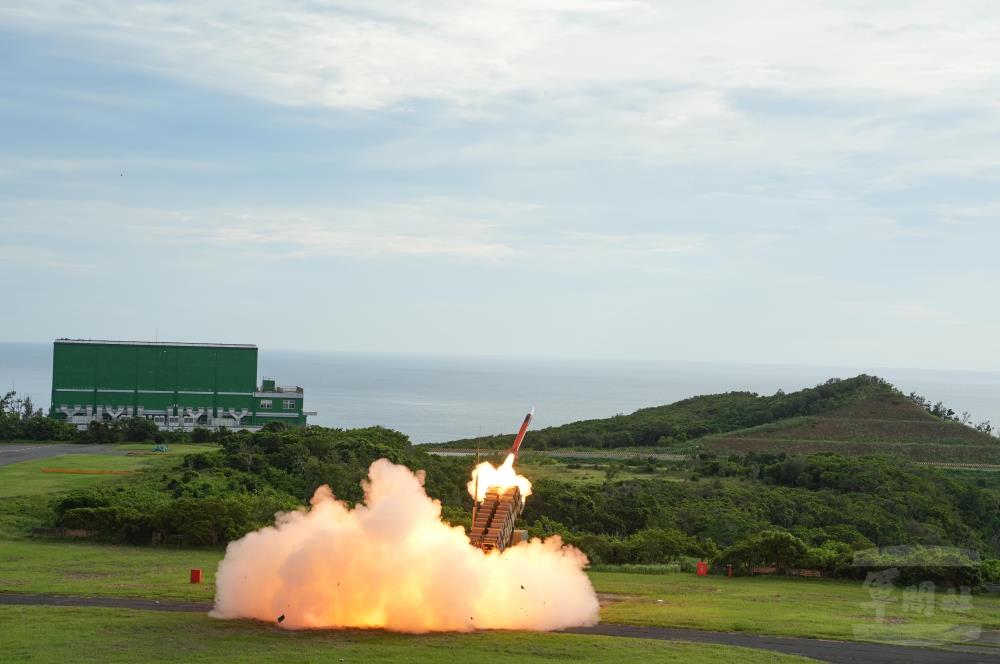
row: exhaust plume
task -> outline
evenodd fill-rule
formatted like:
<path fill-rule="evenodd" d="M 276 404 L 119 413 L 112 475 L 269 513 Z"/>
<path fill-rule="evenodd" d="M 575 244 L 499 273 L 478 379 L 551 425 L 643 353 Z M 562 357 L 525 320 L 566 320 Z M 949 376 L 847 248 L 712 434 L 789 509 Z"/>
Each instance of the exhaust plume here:
<path fill-rule="evenodd" d="M 515 455 L 511 452 L 500 466 L 495 467 L 487 461 L 478 464 L 472 471 L 472 478 L 467 485 L 468 494 L 478 503 L 482 503 L 489 489 L 496 488 L 502 491 L 517 485 L 523 498 L 526 498 L 531 495 L 531 484 L 529 480 L 516 472 L 513 468 Z"/>
<path fill-rule="evenodd" d="M 327 485 L 316 489 L 310 509 L 276 515 L 276 523 L 230 543 L 218 570 L 214 617 L 279 621 L 283 628 L 383 628 L 401 632 L 466 631 L 477 629 L 550 630 L 598 622 L 598 601 L 588 577 L 582 571 L 587 562 L 583 552 L 563 544 L 558 537 L 518 544 L 503 551 L 486 553 L 472 546 L 463 528 L 442 522 L 440 502 L 425 495 L 422 474 L 380 458 L 369 467 L 369 479 L 362 483 L 366 499 L 353 508 L 335 498 Z"/>

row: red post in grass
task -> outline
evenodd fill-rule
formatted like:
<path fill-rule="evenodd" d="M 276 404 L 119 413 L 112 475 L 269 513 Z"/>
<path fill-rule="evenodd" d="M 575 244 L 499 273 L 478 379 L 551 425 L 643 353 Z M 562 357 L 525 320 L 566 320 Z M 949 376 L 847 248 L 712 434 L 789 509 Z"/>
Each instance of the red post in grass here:
<path fill-rule="evenodd" d="M 727 565 L 727 576 L 732 578 L 733 574 L 733 569 L 731 564 Z"/>
<path fill-rule="evenodd" d="M 201 584 L 203 576 L 201 569 L 190 569 L 190 584 Z"/>
<path fill-rule="evenodd" d="M 697 564 L 696 569 L 698 576 L 706 576 L 708 573 L 708 566 L 707 562 L 703 561 L 699 561 Z"/>

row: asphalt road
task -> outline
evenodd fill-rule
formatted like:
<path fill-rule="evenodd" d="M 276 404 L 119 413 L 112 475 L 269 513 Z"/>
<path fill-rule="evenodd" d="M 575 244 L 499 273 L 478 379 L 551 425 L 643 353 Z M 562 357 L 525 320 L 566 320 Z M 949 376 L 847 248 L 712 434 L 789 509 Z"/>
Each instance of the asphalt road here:
<path fill-rule="evenodd" d="M 746 647 L 802 656 L 833 664 L 996 664 L 1000 660 L 995 649 L 989 653 L 958 652 L 871 643 L 837 641 L 670 628 L 607 624 L 600 624 L 595 626 L 569 629 L 565 633 L 694 642 Z M 208 612 L 213 606 L 207 603 L 108 597 L 73 597 L 0 593 L 0 605 L 65 606 L 167 611 Z"/>
<path fill-rule="evenodd" d="M 0 444 L 0 466 L 26 461 L 41 459 L 49 457 L 70 454 L 125 454 L 120 450 L 116 450 L 114 445 L 71 444 L 27 443 L 17 443 L 15 444 Z"/>
<path fill-rule="evenodd" d="M 629 450 L 568 451 L 564 450 L 537 450 L 524 448 L 523 453 L 538 453 L 548 457 L 577 459 L 581 458 L 620 459 L 646 459 L 653 458 L 658 460 L 675 461 L 683 461 L 691 459 L 690 455 L 670 453 L 648 452 Z M 486 450 L 435 448 L 427 450 L 429 454 L 437 456 L 456 457 L 474 456 L 478 454 L 485 456 L 492 454 L 500 454 L 506 450 Z"/>

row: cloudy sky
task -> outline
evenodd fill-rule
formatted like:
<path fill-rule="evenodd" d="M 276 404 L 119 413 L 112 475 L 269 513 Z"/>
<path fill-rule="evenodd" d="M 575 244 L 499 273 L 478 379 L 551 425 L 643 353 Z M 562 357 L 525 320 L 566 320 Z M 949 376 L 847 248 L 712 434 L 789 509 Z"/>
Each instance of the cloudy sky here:
<path fill-rule="evenodd" d="M 0 6 L 0 270 L 6 288 L 0 340 L 46 341 L 63 336 L 176 340 L 246 342 L 276 348 L 1000 369 L 1000 15 L 993 0 L 840 2 L 703 0 L 690 2 L 532 0 L 151 2 L 12 0 Z"/>

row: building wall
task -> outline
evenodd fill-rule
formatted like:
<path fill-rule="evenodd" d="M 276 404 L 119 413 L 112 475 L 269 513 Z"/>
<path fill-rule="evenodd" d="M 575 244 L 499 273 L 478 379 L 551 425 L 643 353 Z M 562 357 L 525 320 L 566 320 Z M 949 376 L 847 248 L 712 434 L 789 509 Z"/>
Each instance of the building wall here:
<path fill-rule="evenodd" d="M 194 413 L 205 411 L 197 420 L 205 421 L 207 417 L 221 417 L 230 409 L 242 412 L 245 408 L 249 415 L 240 421 L 241 426 L 259 425 L 269 421 L 282 421 L 288 424 L 305 424 L 302 392 L 260 393 L 257 386 L 257 348 L 253 346 L 185 345 L 152 343 L 92 342 L 57 340 L 53 348 L 52 417 L 67 417 L 67 412 L 61 406 L 89 408 L 93 412 L 110 410 L 116 418 L 120 409 L 136 415 L 183 417 L 189 408 Z M 261 401 L 270 398 L 273 408 L 269 411 L 260 408 Z M 282 407 L 287 400 L 294 400 L 297 407 L 290 409 Z"/>

